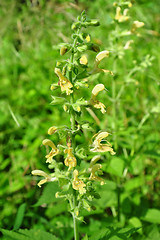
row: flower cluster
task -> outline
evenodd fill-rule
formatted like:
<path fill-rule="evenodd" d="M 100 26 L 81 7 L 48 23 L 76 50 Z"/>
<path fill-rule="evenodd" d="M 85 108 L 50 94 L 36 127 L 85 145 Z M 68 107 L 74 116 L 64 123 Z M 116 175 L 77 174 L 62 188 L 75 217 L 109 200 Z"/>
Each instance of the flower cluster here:
<path fill-rule="evenodd" d="M 90 202 L 95 196 L 95 190 L 93 184 L 97 180 L 102 186 L 106 181 L 98 175 L 102 175 L 102 165 L 96 162 L 101 159 L 101 155 L 95 155 L 87 168 L 87 159 L 90 154 L 99 153 L 103 154 L 108 152 L 114 155 L 115 153 L 110 143 L 106 139 L 110 134 L 106 131 L 100 131 L 92 137 L 93 141 L 91 146 L 86 142 L 86 148 L 81 149 L 76 141 L 76 134 L 82 134 L 87 130 L 91 129 L 90 123 L 86 121 L 82 121 L 83 113 L 88 109 L 94 111 L 100 110 L 102 114 L 106 114 L 106 106 L 98 100 L 98 97 L 102 91 L 104 93 L 106 89 L 104 84 L 100 83 L 93 86 L 90 96 L 90 100 L 83 97 L 77 98 L 77 90 L 80 94 L 80 90 L 84 88 L 89 88 L 90 83 L 88 78 L 92 75 L 99 73 L 109 74 L 113 75 L 112 71 L 100 68 L 101 61 L 105 58 L 109 58 L 110 53 L 108 50 L 100 51 L 99 46 L 91 42 L 91 36 L 87 33 L 82 31 L 83 28 L 87 28 L 89 26 L 98 26 L 99 22 L 96 20 L 91 20 L 87 19 L 85 13 L 83 12 L 76 23 L 72 24 L 73 36 L 72 34 L 73 44 L 65 43 L 60 45 L 60 55 L 62 56 L 70 53 L 70 57 L 65 60 L 58 61 L 54 71 L 59 80 L 51 85 L 51 89 L 55 94 L 58 90 L 58 96 L 52 96 L 52 100 L 51 104 L 55 105 L 59 104 L 63 106 L 64 111 L 70 115 L 71 127 L 67 126 L 52 126 L 47 130 L 51 138 L 54 134 L 58 134 L 62 144 L 56 144 L 50 139 L 44 139 L 42 143 L 46 148 L 47 152 L 46 156 L 45 156 L 49 169 L 53 169 L 53 172 L 49 174 L 39 170 L 33 170 L 32 175 L 44 177 L 38 184 L 39 187 L 46 182 L 58 181 L 61 191 L 56 193 L 56 198 L 63 197 L 69 201 L 72 213 L 76 218 L 78 217 L 80 208 L 84 208 L 90 211 L 91 209 Z M 96 53 L 93 66 L 90 66 L 88 59 L 88 50 Z M 80 164 L 81 161 L 86 161 L 86 169 L 81 169 Z"/>

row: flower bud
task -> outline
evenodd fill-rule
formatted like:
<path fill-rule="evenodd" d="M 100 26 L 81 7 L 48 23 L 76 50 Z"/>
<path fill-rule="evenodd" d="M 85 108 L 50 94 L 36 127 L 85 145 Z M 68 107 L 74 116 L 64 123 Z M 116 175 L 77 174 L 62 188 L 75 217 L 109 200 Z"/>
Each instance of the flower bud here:
<path fill-rule="evenodd" d="M 86 56 L 84 55 L 82 55 L 79 61 L 81 63 L 79 64 L 86 65 L 88 64 L 88 60 Z"/>
<path fill-rule="evenodd" d="M 68 48 L 64 46 L 62 46 L 60 50 L 60 55 L 62 56 L 67 52 Z"/>

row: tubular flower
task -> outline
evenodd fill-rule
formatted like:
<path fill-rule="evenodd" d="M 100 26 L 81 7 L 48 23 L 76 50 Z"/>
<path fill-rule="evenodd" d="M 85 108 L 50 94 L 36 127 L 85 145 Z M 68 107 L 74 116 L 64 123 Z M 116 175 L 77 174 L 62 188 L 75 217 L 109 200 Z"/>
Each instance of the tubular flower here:
<path fill-rule="evenodd" d="M 104 104 L 97 100 L 96 97 L 101 90 L 102 92 L 105 88 L 106 87 L 102 84 L 98 84 L 93 88 L 92 93 L 92 95 L 90 100 L 90 104 L 94 106 L 95 108 L 100 109 L 103 114 L 106 112 L 105 108 L 106 108 Z"/>
<path fill-rule="evenodd" d="M 89 167 L 89 172 L 90 170 L 91 174 L 89 178 L 91 180 L 95 180 L 96 182 L 96 180 L 101 182 L 101 185 L 104 185 L 104 180 L 98 176 L 97 177 L 96 172 L 100 172 L 100 170 L 102 167 L 102 165 L 100 164 L 97 164 L 93 165 L 90 169 Z"/>
<path fill-rule="evenodd" d="M 32 173 L 32 175 L 39 176 L 41 176 L 45 178 L 46 179 L 43 179 L 40 181 L 39 182 L 37 185 L 40 187 L 41 187 L 41 185 L 47 182 L 50 182 L 58 180 L 55 178 L 57 177 L 52 177 L 43 171 L 39 170 L 34 170 L 30 173 Z"/>
<path fill-rule="evenodd" d="M 116 8 L 116 13 L 115 20 L 117 20 L 119 22 L 123 22 L 128 21 L 129 17 L 128 15 L 127 17 L 128 9 L 124 9 L 123 14 L 121 14 L 121 8 L 119 7 Z"/>
<path fill-rule="evenodd" d="M 91 72 L 92 74 L 102 72 L 107 73 L 111 73 L 109 74 L 113 75 L 113 72 L 109 70 L 103 69 L 101 69 L 98 67 L 100 63 L 104 58 L 109 57 L 109 51 L 105 50 L 101 52 L 99 52 L 96 56 L 95 65 L 93 71 Z"/>
<path fill-rule="evenodd" d="M 113 149 L 111 144 L 107 141 L 106 142 L 108 143 L 102 144 L 101 142 L 104 138 L 108 137 L 109 133 L 107 132 L 101 132 L 93 136 L 93 139 L 95 136 L 95 141 L 94 139 L 92 146 L 94 147 L 90 150 L 93 152 L 109 152 L 112 154 L 110 155 L 114 155 L 116 154 Z"/>
<path fill-rule="evenodd" d="M 69 171 L 74 167 L 76 167 L 77 163 L 76 159 L 73 154 L 72 152 L 72 148 L 70 147 L 63 152 L 67 153 L 67 157 L 66 157 L 64 162 L 67 167 L 69 167 L 68 171 L 69 169 Z"/>
<path fill-rule="evenodd" d="M 86 189 L 84 187 L 87 185 L 85 184 L 84 183 L 84 182 L 78 178 L 78 170 L 74 170 L 73 174 L 74 180 L 73 179 L 72 185 L 73 189 L 78 190 L 80 194 L 82 194 L 86 193 Z"/>
<path fill-rule="evenodd" d="M 50 146 L 52 149 L 49 154 L 48 153 L 45 157 L 47 158 L 46 163 L 51 163 L 52 162 L 52 158 L 58 154 L 59 152 L 59 151 L 56 147 L 54 143 L 50 140 L 48 139 L 44 139 L 46 140 L 43 140 L 42 144 L 46 146 Z"/>
<path fill-rule="evenodd" d="M 64 76 L 63 75 L 60 70 L 59 68 L 55 68 L 55 72 L 56 74 L 59 78 L 61 90 L 62 92 L 65 91 L 66 91 L 66 94 L 69 95 L 74 91 L 70 89 L 73 87 L 73 86 L 71 82 Z"/>
<path fill-rule="evenodd" d="M 53 126 L 49 128 L 48 131 L 49 136 L 50 135 L 54 134 L 57 130 L 57 127 Z"/>
<path fill-rule="evenodd" d="M 139 21 L 134 21 L 132 25 L 131 32 L 134 33 L 136 32 L 137 28 L 140 28 L 144 26 L 144 23 Z"/>

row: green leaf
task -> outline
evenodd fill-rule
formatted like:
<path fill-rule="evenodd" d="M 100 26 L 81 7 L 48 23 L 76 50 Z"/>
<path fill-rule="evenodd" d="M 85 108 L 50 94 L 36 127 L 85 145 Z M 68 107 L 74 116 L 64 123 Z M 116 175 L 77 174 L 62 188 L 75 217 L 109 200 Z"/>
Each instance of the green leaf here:
<path fill-rule="evenodd" d="M 50 96 L 52 97 L 52 102 L 50 103 L 51 105 L 64 104 L 66 101 L 66 99 L 61 97 Z"/>
<path fill-rule="evenodd" d="M 103 240 L 101 239 L 105 240 L 107 239 L 108 240 L 121 240 L 130 239 L 127 237 L 129 237 L 139 229 L 135 228 L 118 228 L 108 227 L 110 228 L 106 228 L 101 230 L 97 233 L 97 232 L 92 235 L 89 239 L 90 240 Z"/>
<path fill-rule="evenodd" d="M 103 238 L 106 234 L 108 231 L 109 233 L 109 229 L 105 229 L 107 228 L 100 230 L 100 231 L 95 234 L 95 233 L 88 239 L 90 240 L 99 240 Z"/>
<path fill-rule="evenodd" d="M 107 173 L 108 172 L 117 176 L 122 177 L 124 168 L 124 162 L 121 158 L 116 157 L 112 158 L 112 159 L 107 169 Z"/>
<path fill-rule="evenodd" d="M 150 227 L 151 229 L 149 233 L 147 238 L 144 239 L 146 240 L 156 240 L 160 239 L 160 234 L 159 227 L 155 225 L 151 225 Z"/>
<path fill-rule="evenodd" d="M 44 189 L 42 195 L 39 199 L 37 203 L 33 206 L 39 206 L 45 203 L 46 204 L 51 203 L 57 201 L 56 196 L 55 198 L 55 194 L 59 189 L 58 185 L 55 181 L 54 183 L 50 182 L 52 183 L 48 183 Z"/>
<path fill-rule="evenodd" d="M 142 218 L 143 220 L 148 222 L 160 224 L 160 210 L 152 208 L 153 209 L 148 209 L 145 214 Z"/>
<path fill-rule="evenodd" d="M 23 205 L 22 203 L 18 209 L 15 221 L 14 225 L 13 230 L 15 230 L 19 229 L 21 225 L 23 220 L 26 207 L 26 203 L 23 203 Z"/>
<path fill-rule="evenodd" d="M 140 187 L 144 184 L 144 180 L 140 177 L 136 177 L 134 178 L 133 178 L 129 180 L 126 182 L 124 188 L 125 186 L 126 191 L 130 191 L 136 188 Z"/>
<path fill-rule="evenodd" d="M 46 232 L 39 229 L 28 230 L 26 229 L 20 229 L 20 230 L 16 232 L 3 229 L 1 229 L 2 232 L 5 238 L 6 236 L 7 240 L 31 240 L 29 239 L 34 240 L 57 240 L 59 239 L 55 236 L 51 234 Z"/>
<path fill-rule="evenodd" d="M 88 238 L 87 233 L 84 238 L 81 240 L 88 240 Z"/>

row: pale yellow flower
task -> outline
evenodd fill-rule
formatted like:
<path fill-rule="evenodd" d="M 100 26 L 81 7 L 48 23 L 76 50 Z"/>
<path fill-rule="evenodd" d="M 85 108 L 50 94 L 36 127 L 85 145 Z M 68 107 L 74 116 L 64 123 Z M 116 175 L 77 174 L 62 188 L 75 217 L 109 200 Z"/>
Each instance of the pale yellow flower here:
<path fill-rule="evenodd" d="M 81 63 L 79 64 L 86 65 L 88 64 L 88 60 L 86 56 L 84 55 L 82 55 L 79 61 Z"/>
<path fill-rule="evenodd" d="M 104 182 L 103 178 L 102 178 L 97 175 L 96 176 L 96 172 L 98 172 L 102 167 L 102 165 L 100 164 L 94 164 L 90 169 L 89 167 L 89 172 L 90 170 L 91 174 L 89 178 L 91 180 L 100 181 L 102 186 L 103 184 L 104 186 Z"/>
<path fill-rule="evenodd" d="M 66 94 L 69 95 L 74 91 L 70 89 L 73 87 L 73 86 L 71 82 L 62 74 L 59 68 L 55 68 L 55 72 L 56 74 L 59 78 L 61 90 L 62 92 L 66 91 Z"/>
<path fill-rule="evenodd" d="M 144 26 L 144 23 L 139 21 L 134 21 L 131 28 L 131 32 L 134 33 L 136 32 L 137 28 L 140 28 Z"/>
<path fill-rule="evenodd" d="M 57 127 L 53 126 L 49 128 L 48 131 L 49 136 L 50 135 L 54 134 L 57 130 Z"/>
<path fill-rule="evenodd" d="M 49 154 L 48 153 L 45 157 L 47 158 L 46 163 L 51 163 L 52 162 L 52 158 L 58 154 L 59 152 L 59 151 L 56 147 L 54 143 L 50 140 L 48 139 L 44 139 L 46 140 L 43 140 L 42 144 L 46 146 L 50 146 L 52 149 Z"/>
<path fill-rule="evenodd" d="M 34 170 L 30 173 L 32 173 L 32 175 L 39 176 L 41 176 L 45 178 L 46 179 L 43 179 L 40 181 L 39 182 L 37 185 L 40 187 L 41 187 L 41 185 L 47 182 L 50 182 L 58 180 L 55 178 L 57 177 L 52 177 L 48 174 L 43 171 L 39 170 Z"/>
<path fill-rule="evenodd" d="M 103 51 L 98 53 L 96 57 L 96 58 L 97 67 L 102 60 L 103 59 L 107 57 L 109 57 L 109 51 L 105 50 Z"/>
<path fill-rule="evenodd" d="M 125 50 L 130 49 L 132 47 L 130 45 L 135 41 L 131 40 L 128 40 L 130 41 L 127 41 L 124 47 Z"/>
<path fill-rule="evenodd" d="M 63 152 L 67 153 L 67 157 L 66 157 L 64 162 L 67 167 L 69 167 L 68 171 L 69 169 L 69 171 L 74 167 L 76 167 L 77 163 L 76 159 L 72 152 L 72 148 L 70 147 Z"/>
<path fill-rule="evenodd" d="M 82 194 L 86 193 L 86 189 L 85 188 L 86 184 L 81 180 L 78 178 L 78 173 L 79 175 L 78 170 L 74 170 L 73 175 L 74 179 L 72 183 L 72 185 L 73 189 L 78 190 L 80 194 Z"/>
<path fill-rule="evenodd" d="M 116 13 L 115 20 L 117 20 L 119 22 L 123 22 L 128 21 L 129 17 L 128 15 L 127 17 L 128 9 L 124 9 L 123 14 L 121 14 L 121 8 L 119 7 L 116 8 Z"/>
<path fill-rule="evenodd" d="M 85 39 L 86 39 L 87 42 L 90 42 L 91 38 L 90 39 L 90 35 L 87 35 Z"/>
<path fill-rule="evenodd" d="M 92 137 L 96 139 L 94 140 L 92 146 L 94 147 L 90 150 L 93 152 L 110 152 L 112 156 L 113 155 L 116 153 L 113 150 L 112 145 L 106 140 L 104 140 L 108 143 L 102 144 L 101 142 L 104 138 L 108 137 L 109 133 L 107 132 L 101 132 L 99 133 L 94 135 L 94 136 Z"/>
<path fill-rule="evenodd" d="M 109 57 L 109 51 L 105 50 L 101 52 L 100 52 L 96 55 L 95 64 L 93 71 L 92 70 L 91 74 L 100 73 L 98 72 L 111 73 L 109 74 L 113 75 L 113 72 L 109 70 L 103 69 L 102 69 L 98 67 L 100 63 L 104 58 Z"/>
<path fill-rule="evenodd" d="M 92 95 L 90 100 L 90 104 L 93 105 L 94 108 L 100 109 L 103 114 L 106 112 L 105 108 L 106 108 L 104 104 L 97 100 L 96 97 L 101 90 L 102 92 L 105 88 L 106 87 L 102 84 L 98 84 L 93 88 L 92 93 Z"/>

